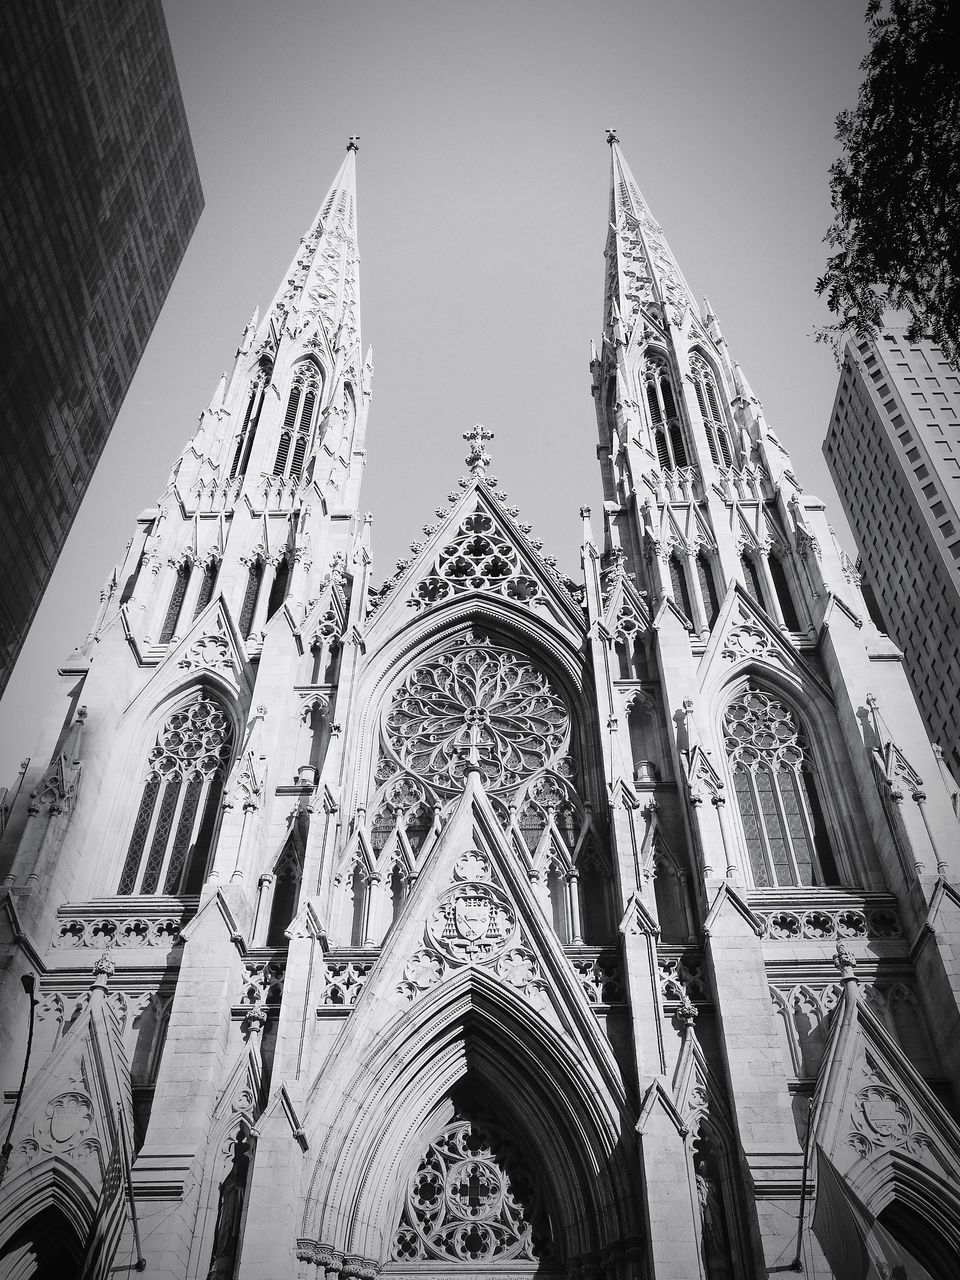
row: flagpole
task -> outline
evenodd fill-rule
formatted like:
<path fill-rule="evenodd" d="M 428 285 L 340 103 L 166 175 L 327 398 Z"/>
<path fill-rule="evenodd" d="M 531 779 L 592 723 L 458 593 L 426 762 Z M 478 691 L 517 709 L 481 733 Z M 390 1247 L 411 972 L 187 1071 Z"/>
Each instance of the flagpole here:
<path fill-rule="evenodd" d="M 795 1272 L 803 1272 L 801 1249 L 806 1197 L 807 1179 L 809 1160 L 810 1137 L 814 1102 L 812 1097 L 809 1103 L 804 1144 L 804 1153 L 802 1173 L 800 1202 L 798 1218 L 796 1253 L 789 1269 Z"/>
<path fill-rule="evenodd" d="M 34 973 L 27 973 L 21 976 L 21 984 L 30 1002 L 30 1007 L 27 1042 L 21 1078 L 9 1124 L 5 1142 L 0 1150 L 0 1182 L 4 1178 L 13 1149 L 12 1139 L 27 1079 L 34 1033 L 35 1012 L 38 1002 L 35 993 L 36 979 Z"/>
<path fill-rule="evenodd" d="M 131 1167 L 128 1152 L 124 1117 L 122 1104 L 118 1102 L 117 1106 L 119 1130 L 123 1163 L 129 1202 L 137 1256 L 137 1260 L 132 1269 L 137 1272 L 144 1272 L 146 1268 L 146 1262 L 142 1251 L 132 1182 Z"/>

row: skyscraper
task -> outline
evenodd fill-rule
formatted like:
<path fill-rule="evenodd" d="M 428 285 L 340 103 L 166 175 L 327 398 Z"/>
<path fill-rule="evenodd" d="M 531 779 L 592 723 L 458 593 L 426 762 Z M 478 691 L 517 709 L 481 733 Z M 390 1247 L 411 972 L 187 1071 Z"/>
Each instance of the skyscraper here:
<path fill-rule="evenodd" d="M 236 358 L 120 563 L 93 629 L 99 643 L 62 674 L 63 716 L 35 754 L 2 843 L 0 1059 L 8 1104 L 15 1098 L 28 1026 L 21 976 L 39 982 L 31 1067 L 15 1119 L 0 1211 L 0 1269 L 95 1279 L 142 1262 L 151 1276 L 342 1280 L 396 1276 L 717 1280 L 790 1270 L 798 1251 L 808 1274 L 828 1275 L 856 1213 L 945 1280 L 960 1249 L 960 1130 L 952 1116 L 959 1069 L 957 823 L 892 643 L 875 630 L 818 500 L 805 494 L 708 307 L 699 308 L 613 137 L 602 342 L 591 364 L 604 492 L 602 531 L 581 511 L 581 580 L 564 578 L 492 474 L 489 430 L 466 429 L 467 469 L 388 580 L 373 586 L 370 526 L 359 505 L 373 362 L 361 347 L 354 140 L 269 309 L 245 326 Z M 807 1220 L 813 1152 L 821 1172 L 816 1236 Z M 130 1204 L 120 1188 L 130 1152 Z"/>
<path fill-rule="evenodd" d="M 0 5 L 3 57 L 0 210 L 0 335 L 4 354 L 0 382 L 4 464 L 0 492 L 0 564 L 4 585 L 0 606 L 0 690 L 1 694 L 201 211 L 203 198 L 160 0 L 134 0 L 119 7 L 101 0 L 50 0 L 46 4 Z"/>
<path fill-rule="evenodd" d="M 930 736 L 943 751 L 954 778 L 960 781 L 960 372 L 949 365 L 939 347 L 926 340 L 908 342 L 903 329 L 888 328 L 877 342 L 849 337 L 824 450 L 857 542 L 865 588 L 886 631 L 903 651 L 906 671 Z"/>

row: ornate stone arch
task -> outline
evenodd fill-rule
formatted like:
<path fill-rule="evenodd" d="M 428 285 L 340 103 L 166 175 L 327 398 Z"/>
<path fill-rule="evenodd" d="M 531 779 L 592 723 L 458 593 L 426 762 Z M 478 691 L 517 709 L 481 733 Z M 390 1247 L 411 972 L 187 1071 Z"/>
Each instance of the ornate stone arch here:
<path fill-rule="evenodd" d="M 36 1220 L 42 1220 L 44 1214 L 53 1211 L 75 1236 L 81 1249 L 89 1237 L 95 1221 L 98 1197 L 90 1184 L 75 1167 L 59 1156 L 53 1156 L 18 1169 L 13 1163 L 7 1170 L 3 1189 L 4 1213 L 0 1236 L 0 1268 L 8 1262 L 7 1248 Z M 11 1270 L 11 1280 L 19 1274 Z"/>
<path fill-rule="evenodd" d="M 339 1055 L 334 1080 L 324 1078 L 324 1096 L 343 1100 L 344 1105 L 322 1108 L 333 1121 L 309 1140 L 320 1149 L 309 1188 L 301 1231 L 302 1258 L 312 1262 L 324 1248 L 379 1264 L 387 1259 L 405 1185 L 422 1157 L 425 1136 L 434 1131 L 445 1100 L 465 1081 L 472 1083 L 538 1154 L 562 1234 L 558 1250 L 569 1262 L 616 1243 L 634 1243 L 640 1234 L 639 1209 L 630 1179 L 639 1177 L 632 1148 L 623 1144 L 622 1127 L 628 1123 L 625 1098 L 618 1095 L 518 997 L 480 969 L 469 968 L 428 995 L 372 1045 L 372 1052 L 358 1065 Z"/>

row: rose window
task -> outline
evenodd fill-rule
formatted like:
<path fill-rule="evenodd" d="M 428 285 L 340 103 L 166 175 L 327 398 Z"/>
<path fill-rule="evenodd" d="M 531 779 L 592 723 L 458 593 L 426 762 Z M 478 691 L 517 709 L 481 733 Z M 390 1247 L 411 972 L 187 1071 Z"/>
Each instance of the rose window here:
<path fill-rule="evenodd" d="M 397 691 L 384 721 L 387 745 L 403 766 L 446 792 L 463 787 L 469 761 L 476 762 L 486 787 L 495 791 L 511 788 L 548 763 L 562 750 L 569 734 L 569 719 L 566 708 L 544 674 L 518 654 L 467 634 L 457 646 L 417 668 Z"/>
<path fill-rule="evenodd" d="M 478 508 L 464 518 L 454 538 L 440 549 L 432 571 L 417 587 L 417 599 L 426 604 L 438 602 L 457 592 L 472 590 L 493 590 L 521 601 L 532 600 L 538 593 L 537 583 L 522 564 L 513 543 L 503 535 L 492 518 Z"/>
<path fill-rule="evenodd" d="M 392 1244 L 393 1261 L 453 1260 L 459 1263 L 484 1263 L 515 1260 L 540 1261 L 548 1251 L 544 1219 L 532 1174 L 516 1147 L 495 1126 L 456 1117 L 432 1144 L 408 1185 L 400 1223 Z"/>
<path fill-rule="evenodd" d="M 724 718 L 725 744 L 754 883 L 758 887 L 838 883 L 815 784 L 807 742 L 791 710 L 777 698 L 765 692 L 747 688 L 728 708 Z"/>

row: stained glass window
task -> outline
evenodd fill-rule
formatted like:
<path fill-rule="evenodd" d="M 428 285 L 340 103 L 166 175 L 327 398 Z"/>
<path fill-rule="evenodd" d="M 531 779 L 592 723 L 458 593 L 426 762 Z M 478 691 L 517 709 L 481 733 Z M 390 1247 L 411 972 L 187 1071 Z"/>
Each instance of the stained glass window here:
<path fill-rule="evenodd" d="M 753 881 L 756 887 L 837 883 L 836 871 L 816 791 L 813 767 L 806 738 L 791 710 L 775 696 L 749 687 L 728 708 L 724 719 L 725 743 Z"/>
<path fill-rule="evenodd" d="M 147 775 L 118 887 L 119 894 L 155 894 L 162 883 L 162 893 L 172 894 L 195 891 L 210 852 L 216 812 L 231 751 L 232 729 L 226 713 L 213 701 L 202 695 L 173 713 L 165 723 L 148 758 Z"/>

